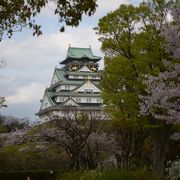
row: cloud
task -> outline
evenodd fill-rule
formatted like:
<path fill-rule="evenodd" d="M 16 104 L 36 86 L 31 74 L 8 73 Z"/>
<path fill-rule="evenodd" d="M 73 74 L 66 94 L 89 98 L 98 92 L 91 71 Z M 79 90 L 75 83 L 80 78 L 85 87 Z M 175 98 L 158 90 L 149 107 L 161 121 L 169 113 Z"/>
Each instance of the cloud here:
<path fill-rule="evenodd" d="M 35 113 L 38 112 L 38 111 L 40 107 L 40 103 L 30 103 L 24 102 L 26 103 L 14 104 L 8 104 L 8 107 L 2 109 L 2 113 L 5 115 L 18 117 L 20 118 L 24 118 L 24 117 L 28 118 L 32 121 L 36 120 L 37 118 L 36 116 L 35 118 Z"/>
<path fill-rule="evenodd" d="M 7 104 L 18 104 L 27 103 L 36 102 L 39 97 L 40 94 L 42 97 L 43 93 L 44 89 L 45 89 L 45 85 L 42 83 L 33 83 L 29 84 L 30 85 L 24 87 L 20 87 L 16 89 L 16 93 L 10 96 L 6 97 Z"/>
<path fill-rule="evenodd" d="M 106 0 L 98 0 L 98 8 L 96 13 L 94 14 L 97 15 L 103 15 L 108 14 L 106 13 L 112 11 L 116 9 L 122 4 L 128 4 L 132 1 L 130 0 L 110 0 L 112 1 Z"/>
<path fill-rule="evenodd" d="M 100 44 L 97 40 L 97 38 L 92 28 L 83 27 L 79 27 L 77 28 L 67 28 L 67 31 L 64 33 L 54 33 L 46 34 L 38 38 L 36 38 L 29 36 L 29 37 L 25 39 L 20 41 L 16 41 L 12 40 L 4 41 L 0 44 L 1 54 L 2 58 L 4 56 L 7 61 L 7 68 L 13 67 L 14 68 L 18 68 L 23 67 L 27 68 L 27 69 L 32 67 L 36 68 L 45 67 L 49 67 L 50 65 L 55 66 L 59 61 L 64 59 L 66 55 L 66 51 L 70 43 L 73 46 L 78 46 L 87 47 L 92 44 L 92 48 L 96 49 L 100 49 Z"/>

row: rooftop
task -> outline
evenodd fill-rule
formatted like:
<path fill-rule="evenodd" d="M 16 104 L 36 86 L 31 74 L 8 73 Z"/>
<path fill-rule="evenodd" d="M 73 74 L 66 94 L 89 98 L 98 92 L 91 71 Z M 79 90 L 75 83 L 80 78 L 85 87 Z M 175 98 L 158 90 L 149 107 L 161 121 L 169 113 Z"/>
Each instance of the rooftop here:
<path fill-rule="evenodd" d="M 65 64 L 69 62 L 71 60 L 69 59 L 74 59 L 79 60 L 77 59 L 87 58 L 91 60 L 96 62 L 100 60 L 102 58 L 98 56 L 95 56 L 92 51 L 91 47 L 87 48 L 81 48 L 73 47 L 69 47 L 68 50 L 66 57 L 66 59 L 59 64 Z"/>
<path fill-rule="evenodd" d="M 80 86 L 82 84 L 86 81 L 85 79 L 73 80 L 73 79 L 71 80 L 66 77 L 66 75 L 69 73 L 67 72 L 63 69 L 56 68 L 55 71 L 59 80 L 57 83 L 53 84 L 50 84 L 52 85 L 48 88 L 52 88 L 58 86 L 60 84 L 65 84 L 76 85 Z M 99 81 L 95 80 L 92 80 L 93 83 L 97 86 L 99 86 Z M 92 75 L 96 75 L 99 73 L 97 72 L 93 73 L 95 72 L 91 73 Z M 81 73 L 82 72 L 77 72 L 77 74 Z M 76 74 L 76 72 L 73 72 L 73 74 Z M 90 73 L 84 73 L 86 75 Z"/>

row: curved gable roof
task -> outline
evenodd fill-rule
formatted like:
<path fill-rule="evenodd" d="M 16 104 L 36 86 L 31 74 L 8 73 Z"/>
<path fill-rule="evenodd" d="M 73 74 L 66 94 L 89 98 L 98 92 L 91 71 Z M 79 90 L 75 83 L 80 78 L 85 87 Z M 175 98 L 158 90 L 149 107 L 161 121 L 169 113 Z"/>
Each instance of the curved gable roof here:
<path fill-rule="evenodd" d="M 69 59 L 75 59 L 79 60 L 77 59 L 87 58 L 89 59 L 97 62 L 98 61 L 102 58 L 98 56 L 96 56 L 94 55 L 91 48 L 81 48 L 73 47 L 69 47 L 68 50 L 67 55 L 65 60 L 60 63 L 61 64 L 65 64 L 67 63 Z"/>

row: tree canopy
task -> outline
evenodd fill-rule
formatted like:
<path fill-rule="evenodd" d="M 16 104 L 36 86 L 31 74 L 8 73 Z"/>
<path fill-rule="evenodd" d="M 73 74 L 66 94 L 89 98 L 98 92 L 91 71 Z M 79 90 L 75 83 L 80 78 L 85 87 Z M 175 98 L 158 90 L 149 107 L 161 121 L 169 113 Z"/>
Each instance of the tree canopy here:
<path fill-rule="evenodd" d="M 106 105 L 106 109 L 114 120 L 116 129 L 121 129 L 121 133 L 132 135 L 134 132 L 134 137 L 139 133 L 144 135 L 144 128 L 148 127 L 153 135 L 153 170 L 157 173 L 162 173 L 163 171 L 167 149 L 172 129 L 173 124 L 167 123 L 166 118 L 169 118 L 169 122 L 172 122 L 168 115 L 172 115 L 173 121 L 177 121 L 177 117 L 179 116 L 179 97 L 179 86 L 177 81 L 179 73 L 179 64 L 171 67 L 176 70 L 172 72 L 166 72 L 168 67 L 163 63 L 165 58 L 172 61 L 176 58 L 171 55 L 175 53 L 177 58 L 179 51 L 179 42 L 176 41 L 180 38 L 175 35 L 175 27 L 169 29 L 168 33 L 161 30 L 163 30 L 168 20 L 168 16 L 171 12 L 172 8 L 179 4 L 175 1 L 157 0 L 141 2 L 139 6 L 127 5 L 122 5 L 116 10 L 108 14 L 99 20 L 98 28 L 95 28 L 96 32 L 99 36 L 99 39 L 102 43 L 102 49 L 105 53 L 105 69 L 102 84 L 102 96 Z M 146 106 L 146 115 L 142 116 L 139 105 L 141 96 L 146 97 L 143 99 Z M 147 84 L 143 82 L 149 75 L 153 76 L 156 81 L 152 81 Z M 175 21 L 169 24 L 171 28 L 174 22 L 179 30 L 179 21 L 175 20 L 180 15 L 177 13 L 174 19 Z M 169 113 L 165 118 L 164 114 L 164 110 Z M 135 140 L 133 146 L 137 147 L 137 143 Z M 165 119 L 164 121 L 159 121 L 160 117 Z M 126 130 L 131 127 L 130 131 L 127 134 Z M 172 34 L 174 37 L 174 42 L 172 39 Z M 167 35 L 163 36 L 163 32 Z"/>
<path fill-rule="evenodd" d="M 141 3 L 139 7 L 135 7 L 132 5 L 122 5 L 115 11 L 110 13 L 106 16 L 99 20 L 98 27 L 94 29 L 96 29 L 97 33 L 100 37 L 99 39 L 102 43 L 102 50 L 106 53 L 105 62 L 105 68 L 104 77 L 102 83 L 102 95 L 107 106 L 107 108 L 112 108 L 115 110 L 109 112 L 117 114 L 113 117 L 118 117 L 118 119 L 139 119 L 138 115 L 139 111 L 138 102 L 139 100 L 138 95 L 144 91 L 144 87 L 142 83 L 143 74 L 150 73 L 154 74 L 160 71 L 162 67 L 162 59 L 164 58 L 165 54 L 162 47 L 163 38 L 159 34 L 159 30 L 154 26 L 156 25 L 155 20 L 159 23 L 159 17 L 158 20 L 154 17 L 149 15 L 155 14 L 155 11 L 151 9 L 146 3 Z"/>
<path fill-rule="evenodd" d="M 39 1 L 31 0 L 26 0 L 28 1 L 22 0 L 2 0 L 0 3 L 0 41 L 5 33 L 6 34 L 10 37 L 12 36 L 15 31 L 20 31 L 24 28 L 30 28 L 34 30 L 33 35 L 38 35 L 42 34 L 41 29 L 41 25 L 36 24 L 36 18 L 43 8 L 48 5 L 48 3 L 52 2 L 55 6 L 54 11 L 54 15 L 56 15 L 59 17 L 60 29 L 62 31 L 64 31 L 64 25 L 73 26 L 78 26 L 83 14 L 86 14 L 90 16 L 95 12 L 97 6 L 96 1 L 98 0 L 37 0 Z"/>
<path fill-rule="evenodd" d="M 139 119 L 139 95 L 146 93 L 143 81 L 148 73 L 149 74 L 157 76 L 159 72 L 163 72 L 166 69 L 162 61 L 169 56 L 164 47 L 165 42 L 165 38 L 162 36 L 161 31 L 167 19 L 167 16 L 170 11 L 172 5 L 177 3 L 170 1 L 155 1 L 142 2 L 137 8 L 132 5 L 122 5 L 116 10 L 108 14 L 99 20 L 98 27 L 95 28 L 96 32 L 99 36 L 99 40 L 103 43 L 101 48 L 105 55 L 105 70 L 102 82 L 102 95 L 109 111 L 114 117 L 118 117 L 118 119 Z"/>

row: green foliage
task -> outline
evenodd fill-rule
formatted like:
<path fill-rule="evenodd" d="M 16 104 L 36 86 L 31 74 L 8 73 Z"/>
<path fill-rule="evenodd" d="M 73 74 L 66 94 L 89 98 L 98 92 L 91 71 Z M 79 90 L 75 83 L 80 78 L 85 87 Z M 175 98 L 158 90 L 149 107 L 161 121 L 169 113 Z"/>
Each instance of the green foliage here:
<path fill-rule="evenodd" d="M 158 124 L 151 116 L 142 117 L 140 114 L 140 110 L 139 105 L 140 101 L 139 96 L 149 93 L 145 91 L 146 87 L 143 83 L 146 78 L 147 74 L 155 75 L 156 76 L 161 72 L 165 71 L 165 67 L 162 63 L 164 59 L 170 59 L 169 55 L 166 51 L 164 46 L 165 44 L 165 40 L 160 33 L 165 22 L 171 6 L 175 5 L 176 1 L 164 0 L 154 0 L 152 1 L 145 1 L 139 4 L 139 6 L 127 5 L 122 5 L 116 10 L 108 14 L 99 20 L 98 27 L 95 28 L 96 32 L 99 36 L 99 41 L 103 42 L 101 48 L 105 54 L 105 70 L 103 74 L 103 79 L 101 84 L 102 90 L 102 96 L 106 105 L 105 108 L 110 115 L 113 121 L 112 124 L 113 130 L 116 136 L 116 139 L 124 155 L 119 155 L 118 159 L 120 165 L 124 164 L 123 168 L 129 168 L 130 164 L 133 168 L 139 162 L 144 162 L 144 155 L 145 143 L 149 142 L 150 133 L 161 130 L 163 132 L 164 128 L 159 120 Z M 151 142 L 145 145 L 150 148 L 149 151 L 152 151 Z M 152 161 L 148 157 L 147 165 Z M 157 147 L 156 151 L 160 151 Z M 136 163 L 131 163 L 135 160 Z M 159 138 L 163 138 L 160 135 Z M 166 138 L 163 139 L 167 141 Z"/>
<path fill-rule="evenodd" d="M 25 171 L 44 170 L 44 171 L 52 169 L 67 169 L 68 167 L 69 160 L 66 153 L 55 144 L 52 143 L 49 147 L 48 145 L 34 142 L 29 142 L 19 145 L 11 145 L 4 147 L 0 149 L 0 167 L 1 171 L 10 171 L 8 170 L 15 171 Z"/>
<path fill-rule="evenodd" d="M 105 71 L 103 75 L 102 86 L 102 96 L 104 100 L 104 102 L 107 106 L 107 110 L 112 113 L 113 117 L 118 117 L 118 119 L 123 120 L 129 119 L 133 120 L 137 119 L 138 111 L 139 111 L 138 102 L 139 98 L 138 97 L 138 93 L 143 86 L 140 82 L 135 79 L 135 73 L 131 64 L 130 64 L 128 59 L 123 57 L 117 57 L 110 59 L 106 59 L 106 66 Z"/>
<path fill-rule="evenodd" d="M 58 180 L 72 180 L 70 179 L 77 180 L 159 180 L 162 178 L 154 176 L 152 173 L 145 169 L 139 169 L 135 171 L 119 170 L 113 169 L 115 170 L 108 170 L 104 171 L 96 170 L 91 170 L 72 172 L 66 173 L 62 175 L 62 174 L 59 175 L 57 179 Z"/>
<path fill-rule="evenodd" d="M 152 9 L 148 3 L 141 3 L 138 8 L 131 5 L 122 5 L 115 11 L 108 14 L 100 20 L 97 28 L 95 28 L 96 32 L 100 37 L 99 39 L 102 43 L 102 50 L 106 53 L 105 62 L 105 69 L 102 82 L 102 95 L 108 111 L 112 116 L 121 120 L 128 120 L 135 121 L 139 119 L 139 95 L 144 93 L 145 87 L 142 82 L 146 76 L 142 75 L 150 73 L 156 75 L 164 69 L 162 61 L 166 56 L 163 46 L 164 41 L 160 34 L 160 29 L 156 28 L 157 21 L 161 26 L 165 18 L 166 13 L 165 8 L 167 8 L 165 1 L 160 3 L 153 1 L 152 5 Z M 164 14 L 161 20 L 156 15 L 161 12 Z"/>
<path fill-rule="evenodd" d="M 5 103 L 6 99 L 5 101 L 5 97 L 1 96 L 0 97 L 0 109 L 3 107 L 7 107 L 7 105 Z"/>
<path fill-rule="evenodd" d="M 151 171 L 149 171 L 145 168 L 143 169 L 138 169 L 138 170 L 133 172 L 134 180 L 162 180 L 162 178 L 159 174 L 159 177 L 158 175 L 154 175 Z"/>
<path fill-rule="evenodd" d="M 12 154 L 10 153 L 14 154 L 18 152 L 18 147 L 20 146 L 16 145 L 10 145 L 1 149 L 1 152 L 9 153 Z"/>
<path fill-rule="evenodd" d="M 7 33 L 8 36 L 11 37 L 15 31 L 20 31 L 24 28 L 29 28 L 34 30 L 33 35 L 40 35 L 42 34 L 41 29 L 41 25 L 38 25 L 35 20 L 36 20 L 37 15 L 41 12 L 42 9 L 48 5 L 49 2 L 54 3 L 54 15 L 57 15 L 59 19 L 59 23 L 61 23 L 60 27 L 60 31 L 64 31 L 64 25 L 73 26 L 78 26 L 83 14 L 86 14 L 90 16 L 95 12 L 97 4 L 96 5 L 96 0 L 86 0 L 82 1 L 76 0 L 73 1 L 69 0 L 58 1 L 46 0 L 40 0 L 36 1 L 32 0 L 25 1 L 21 0 L 11 0 L 7 1 L 5 0 L 1 0 L 0 5 L 1 9 L 0 10 L 0 40 L 2 39 L 3 35 Z"/>
<path fill-rule="evenodd" d="M 7 131 L 7 129 L 4 125 L 0 124 L 0 133 L 6 133 Z"/>
<path fill-rule="evenodd" d="M 25 128 L 29 127 L 29 120 L 26 118 L 21 119 L 11 116 L 4 116 L 0 114 L 0 133 L 8 133 L 13 131 L 25 129 Z"/>
<path fill-rule="evenodd" d="M 133 40 L 131 36 L 133 36 L 134 26 L 135 22 L 139 22 L 139 18 L 137 14 L 137 8 L 136 8 L 132 5 L 122 5 L 115 11 L 110 13 L 106 16 L 99 20 L 98 28 L 94 28 L 98 30 L 98 34 L 103 36 L 98 39 L 103 42 L 102 46 L 102 50 L 108 55 L 122 55 L 128 58 L 132 57 L 133 56 L 132 47 L 135 45 L 132 40 Z"/>
<path fill-rule="evenodd" d="M 144 2 L 139 5 L 139 7 L 135 7 L 132 5 L 122 5 L 115 11 L 108 14 L 104 17 L 99 20 L 98 27 L 95 28 L 96 32 L 100 37 L 99 39 L 102 43 L 102 50 L 106 53 L 105 62 L 105 71 L 102 86 L 104 90 L 111 88 L 111 93 L 118 92 L 124 92 L 125 90 L 132 93 L 138 93 L 142 92 L 144 87 L 142 86 L 141 82 L 143 78 L 141 74 L 145 74 L 149 73 L 157 75 L 163 68 L 162 60 L 167 57 L 163 47 L 164 40 L 160 34 L 160 28 L 164 22 L 167 14 L 167 10 L 169 2 L 161 1 L 156 1 L 146 3 Z M 124 91 L 122 90 L 123 86 L 125 87 Z M 156 24 L 157 22 L 159 26 Z"/>
<path fill-rule="evenodd" d="M 169 149 L 167 159 L 170 161 L 177 161 L 178 157 L 179 157 L 180 147 L 180 139 L 178 138 L 179 139 L 174 139 L 170 140 L 169 147 Z"/>
<path fill-rule="evenodd" d="M 180 124 L 175 124 L 173 127 L 173 131 L 176 132 L 180 132 Z"/>
<path fill-rule="evenodd" d="M 39 124 L 35 126 L 30 129 L 27 133 L 27 135 L 32 135 L 40 131 L 44 128 L 45 125 L 43 124 Z"/>

